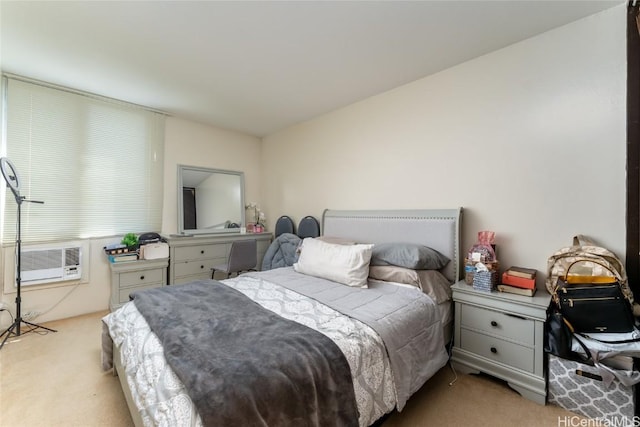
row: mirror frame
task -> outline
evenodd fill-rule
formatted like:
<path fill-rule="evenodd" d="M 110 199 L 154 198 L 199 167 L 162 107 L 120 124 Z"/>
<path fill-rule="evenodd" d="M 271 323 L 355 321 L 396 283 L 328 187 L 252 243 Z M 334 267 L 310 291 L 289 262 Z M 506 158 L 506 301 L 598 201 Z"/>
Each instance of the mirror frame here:
<path fill-rule="evenodd" d="M 178 225 L 177 229 L 179 234 L 185 235 L 204 234 L 220 234 L 241 233 L 241 230 L 246 229 L 245 214 L 244 173 L 239 171 L 235 171 L 177 164 L 177 191 Z M 213 174 L 221 174 L 238 176 L 240 180 L 240 204 L 239 208 L 241 215 L 241 219 L 240 228 L 208 229 L 184 229 L 184 211 L 183 188 L 183 171 L 188 171 L 201 172 Z"/>

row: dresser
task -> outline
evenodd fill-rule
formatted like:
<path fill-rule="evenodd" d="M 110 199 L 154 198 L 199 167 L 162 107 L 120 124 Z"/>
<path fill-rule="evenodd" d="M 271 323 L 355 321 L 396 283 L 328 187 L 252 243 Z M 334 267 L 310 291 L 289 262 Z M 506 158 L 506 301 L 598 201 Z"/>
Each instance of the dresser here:
<path fill-rule="evenodd" d="M 262 233 L 228 234 L 181 237 L 166 237 L 169 248 L 170 259 L 169 266 L 169 284 L 184 284 L 195 280 L 211 278 L 211 267 L 226 263 L 233 240 L 252 239 L 257 239 L 257 262 L 256 270 L 260 270 L 264 255 L 272 241 L 272 233 L 266 232 Z"/>
<path fill-rule="evenodd" d="M 131 292 L 163 286 L 167 284 L 167 270 L 169 262 L 167 258 L 162 259 L 144 260 L 110 263 L 111 277 L 111 289 L 110 310 L 114 311 L 123 304 L 129 301 L 129 296 Z"/>
<path fill-rule="evenodd" d="M 464 373 L 477 373 L 482 372 L 507 381 L 510 386 L 524 397 L 544 405 L 546 401 L 546 379 L 544 357 L 544 327 L 551 296 L 541 289 L 532 297 L 497 292 L 486 292 L 475 290 L 463 280 L 452 286 L 455 309 L 455 322 L 454 343 L 451 360 L 454 368 Z"/>

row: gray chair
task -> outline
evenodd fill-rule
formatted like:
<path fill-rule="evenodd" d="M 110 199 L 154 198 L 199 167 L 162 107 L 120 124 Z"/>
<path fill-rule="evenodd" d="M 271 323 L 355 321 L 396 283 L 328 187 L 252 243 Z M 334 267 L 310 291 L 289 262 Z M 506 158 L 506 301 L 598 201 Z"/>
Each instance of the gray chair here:
<path fill-rule="evenodd" d="M 294 224 L 292 220 L 289 216 L 283 215 L 276 221 L 275 230 L 275 238 L 276 238 L 285 233 L 295 234 L 295 228 Z"/>
<path fill-rule="evenodd" d="M 240 272 L 247 271 L 255 271 L 257 263 L 257 240 L 253 239 L 247 240 L 237 240 L 232 242 L 227 263 L 215 266 L 212 269 L 211 278 L 213 279 L 216 271 L 220 271 L 227 274 L 227 278 L 233 273 L 239 274 Z"/>
<path fill-rule="evenodd" d="M 298 228 L 297 235 L 302 239 L 310 237 L 313 238 L 320 236 L 320 226 L 317 220 L 312 216 L 305 216 L 300 222 Z"/>

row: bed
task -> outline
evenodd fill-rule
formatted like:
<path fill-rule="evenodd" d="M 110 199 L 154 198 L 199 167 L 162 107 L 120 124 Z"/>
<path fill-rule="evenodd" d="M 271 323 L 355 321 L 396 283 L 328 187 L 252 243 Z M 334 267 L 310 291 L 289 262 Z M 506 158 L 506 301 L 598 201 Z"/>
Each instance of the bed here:
<path fill-rule="evenodd" d="M 293 266 L 246 274 L 219 282 L 210 280 L 133 294 L 134 300 L 103 319 L 103 369 L 113 368 L 119 378 L 135 425 L 171 426 L 232 425 L 371 425 L 393 409 L 402 410 L 410 396 L 447 363 L 453 318 L 449 286 L 460 278 L 459 234 L 462 209 L 358 211 L 327 210 L 323 213 L 321 238 L 304 240 L 299 261 Z M 399 243 L 401 264 L 416 254 L 407 255 L 406 248 L 420 247 L 419 262 L 424 262 L 424 248 L 430 249 L 428 264 L 396 265 Z"/>

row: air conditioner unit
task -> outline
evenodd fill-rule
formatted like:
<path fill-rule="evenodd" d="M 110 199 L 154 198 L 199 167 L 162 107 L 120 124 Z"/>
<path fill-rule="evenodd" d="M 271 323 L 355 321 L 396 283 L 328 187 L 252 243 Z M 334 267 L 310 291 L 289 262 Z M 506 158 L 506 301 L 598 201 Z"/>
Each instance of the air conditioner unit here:
<path fill-rule="evenodd" d="M 23 249 L 21 253 L 21 285 L 25 286 L 48 283 L 79 279 L 81 278 L 81 270 L 82 246 L 75 246 L 73 247 L 68 247 Z"/>

